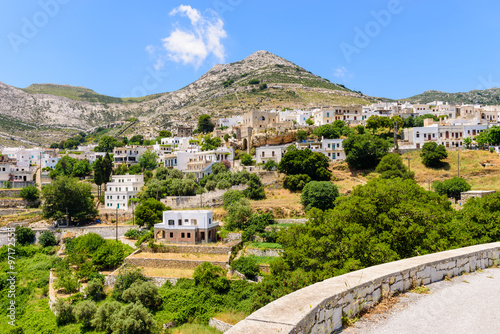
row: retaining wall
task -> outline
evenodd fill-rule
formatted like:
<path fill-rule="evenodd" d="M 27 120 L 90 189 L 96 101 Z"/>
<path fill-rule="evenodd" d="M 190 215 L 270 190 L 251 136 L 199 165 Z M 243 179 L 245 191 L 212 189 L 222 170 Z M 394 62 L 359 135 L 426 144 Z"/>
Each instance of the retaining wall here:
<path fill-rule="evenodd" d="M 258 310 L 226 332 L 230 334 L 275 333 L 303 334 L 310 333 L 330 333 L 342 327 L 342 316 L 354 316 L 363 309 L 368 308 L 381 300 L 385 296 L 397 291 L 402 292 L 406 291 L 417 285 L 428 284 L 442 280 L 447 276 L 451 277 L 491 266 L 499 262 L 500 254 L 500 242 L 474 246 L 421 256 L 375 266 L 328 279 L 294 292 L 275 301 Z"/>
<path fill-rule="evenodd" d="M 172 245 L 166 244 L 161 247 L 159 247 L 154 251 L 147 245 L 143 243 L 140 247 L 143 252 L 150 253 L 194 253 L 211 254 L 226 255 L 232 251 L 232 249 L 240 242 L 234 242 L 224 246 L 214 246 L 204 245 L 200 246 L 186 245 Z"/>
<path fill-rule="evenodd" d="M 0 189 L 0 198 L 6 197 L 11 198 L 19 198 L 20 196 L 20 190 L 22 189 Z"/>
<path fill-rule="evenodd" d="M 246 250 L 246 254 L 249 255 L 261 256 L 272 257 L 280 257 L 283 252 L 283 250 L 281 249 L 261 249 L 249 248 Z"/>
<path fill-rule="evenodd" d="M 145 258 L 132 258 L 130 257 L 125 259 L 126 263 L 141 267 L 165 268 L 182 269 L 194 269 L 198 266 L 207 261 L 195 260 L 185 260 L 167 259 Z M 211 264 L 216 265 L 224 269 L 227 269 L 227 262 L 209 261 Z"/>
<path fill-rule="evenodd" d="M 35 233 L 35 243 L 37 243 L 40 235 L 43 231 L 49 230 L 53 232 L 57 240 L 59 241 L 63 238 L 68 237 L 77 237 L 91 232 L 96 233 L 100 235 L 104 238 L 110 238 L 115 237 L 115 226 L 90 226 L 86 227 L 80 227 L 58 228 L 50 228 L 32 229 Z M 0 231 L 0 247 L 8 244 L 8 232 Z M 118 237 L 122 237 L 128 229 L 132 228 L 132 226 L 118 226 Z"/>
<path fill-rule="evenodd" d="M 209 321 L 209 326 L 214 328 L 218 330 L 218 331 L 225 332 L 232 328 L 232 325 L 231 325 L 220 320 L 214 318 L 210 318 Z"/>

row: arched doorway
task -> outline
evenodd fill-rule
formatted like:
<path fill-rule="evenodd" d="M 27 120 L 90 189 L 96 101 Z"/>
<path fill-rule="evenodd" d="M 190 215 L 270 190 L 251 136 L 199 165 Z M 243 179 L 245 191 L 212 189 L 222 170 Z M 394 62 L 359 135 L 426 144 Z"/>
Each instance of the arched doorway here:
<path fill-rule="evenodd" d="M 242 150 L 247 150 L 248 146 L 248 142 L 247 138 L 244 138 L 242 142 Z"/>

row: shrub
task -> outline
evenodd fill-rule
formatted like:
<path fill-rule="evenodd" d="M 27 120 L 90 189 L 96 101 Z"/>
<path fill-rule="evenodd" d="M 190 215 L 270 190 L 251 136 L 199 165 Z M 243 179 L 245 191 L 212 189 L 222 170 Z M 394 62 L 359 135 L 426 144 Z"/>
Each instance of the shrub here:
<path fill-rule="evenodd" d="M 126 237 L 132 239 L 137 239 L 139 238 L 146 233 L 148 232 L 144 230 L 134 229 L 130 229 L 124 234 L 125 236 Z"/>
<path fill-rule="evenodd" d="M 57 245 L 57 241 L 53 232 L 48 230 L 43 232 L 42 232 L 39 238 L 39 242 L 42 247 L 54 246 Z"/>
<path fill-rule="evenodd" d="M 146 281 L 138 280 L 133 283 L 129 288 L 124 291 L 122 295 L 122 299 L 126 302 L 131 303 L 135 303 L 139 302 L 145 307 L 149 309 L 156 309 L 161 303 L 161 298 L 158 293 L 158 289 L 156 285 L 150 281 Z"/>
<path fill-rule="evenodd" d="M 250 256 L 248 257 L 241 257 L 231 263 L 231 267 L 241 273 L 245 275 L 246 278 L 250 279 L 254 279 L 259 273 L 259 267 L 256 260 L 254 256 Z"/>
<path fill-rule="evenodd" d="M 19 225 L 15 227 L 16 242 L 22 245 L 26 245 L 34 242 L 35 238 L 35 234 L 33 230 L 30 228 L 24 227 Z"/>
<path fill-rule="evenodd" d="M 211 180 L 210 180 L 206 183 L 205 187 L 208 191 L 212 191 L 216 189 L 217 183 L 215 181 Z"/>
<path fill-rule="evenodd" d="M 20 191 L 20 197 L 26 200 L 30 201 L 34 201 L 38 200 L 40 196 L 40 192 L 39 189 L 34 186 L 30 185 L 30 186 L 22 188 Z"/>
<path fill-rule="evenodd" d="M 55 283 L 55 287 L 58 289 L 62 289 L 67 293 L 72 293 L 77 292 L 80 286 L 80 284 L 78 280 L 72 273 L 69 269 L 59 272 L 58 273 L 58 278 Z"/>
<path fill-rule="evenodd" d="M 104 286 L 102 280 L 98 279 L 93 279 L 88 282 L 88 283 L 85 289 L 85 293 L 87 297 L 91 299 L 91 300 L 98 301 L 104 298 L 105 297 Z"/>
<path fill-rule="evenodd" d="M 311 180 L 310 176 L 305 174 L 299 174 L 295 175 L 286 175 L 284 179 L 283 187 L 291 191 L 299 191 L 303 189 Z"/>
<path fill-rule="evenodd" d="M 123 262 L 123 260 L 126 256 L 123 243 L 112 240 L 106 240 L 106 242 L 94 253 L 92 257 L 92 261 L 96 266 L 97 268 L 102 269 L 114 268 Z"/>
<path fill-rule="evenodd" d="M 91 321 L 97 309 L 96 303 L 93 301 L 82 301 L 75 306 L 73 311 L 77 321 L 83 323 L 83 327 L 86 328 L 90 327 Z"/>
<path fill-rule="evenodd" d="M 3 183 L 3 187 L 7 189 L 13 188 L 12 187 L 12 186 L 11 182 L 7 180 L 8 181 L 4 181 Z"/>
<path fill-rule="evenodd" d="M 74 317 L 73 311 L 73 307 L 70 303 L 66 302 L 62 299 L 57 299 L 57 301 L 55 305 L 55 309 L 57 314 L 56 317 L 56 322 L 58 326 L 62 326 L 66 324 L 74 322 L 75 318 Z"/>
<path fill-rule="evenodd" d="M 339 195 L 338 188 L 333 183 L 326 181 L 310 181 L 304 188 L 301 195 L 301 202 L 304 207 L 306 212 L 312 208 L 317 208 L 322 210 L 333 209 L 335 200 Z"/>
<path fill-rule="evenodd" d="M 455 200 L 459 200 L 461 196 L 461 192 L 465 192 L 470 190 L 471 186 L 462 178 L 456 177 L 451 178 L 453 179 L 449 179 L 442 182 L 438 181 L 433 183 L 433 187 L 436 193 L 440 195 L 445 195 L 449 198 L 454 198 Z"/>
<path fill-rule="evenodd" d="M 263 185 L 258 175 L 254 174 L 251 174 L 249 179 L 247 183 L 248 187 L 243 191 L 243 193 L 247 198 L 255 200 L 258 200 L 266 198 L 266 197 Z"/>
<path fill-rule="evenodd" d="M 220 189 L 227 189 L 231 187 L 231 183 L 228 180 L 224 179 L 220 181 L 217 184 L 217 188 Z"/>
<path fill-rule="evenodd" d="M 241 154 L 240 160 L 243 165 L 248 166 L 252 165 L 253 163 L 252 155 L 246 153 L 242 155 Z"/>
<path fill-rule="evenodd" d="M 234 230 L 243 229 L 246 225 L 247 220 L 250 218 L 252 211 L 249 205 L 247 200 L 241 199 L 229 207 L 228 214 L 226 221 L 225 227 L 229 230 Z"/>
<path fill-rule="evenodd" d="M 268 160 L 264 163 L 263 168 L 264 169 L 268 171 L 276 170 L 278 168 L 278 164 L 273 160 L 272 159 Z"/>
<path fill-rule="evenodd" d="M 443 145 L 438 145 L 434 142 L 428 142 L 423 145 L 420 155 L 422 158 L 422 163 L 427 167 L 440 167 L 442 164 L 442 160 L 446 159 L 448 155 L 446 149 Z"/>
<path fill-rule="evenodd" d="M 196 285 L 202 287 L 211 289 L 216 291 L 219 293 L 225 293 L 230 287 L 229 281 L 226 276 L 226 271 L 220 267 L 212 264 L 208 262 L 205 262 L 195 268 L 193 275 L 194 280 Z"/>
<path fill-rule="evenodd" d="M 249 81 L 249 85 L 256 85 L 260 83 L 261 82 L 257 79 L 252 79 Z"/>
<path fill-rule="evenodd" d="M 146 281 L 147 279 L 138 268 L 125 267 L 120 269 L 119 273 L 116 278 L 112 296 L 117 300 L 121 300 L 123 292 L 129 288 L 134 282 L 139 281 Z"/>
<path fill-rule="evenodd" d="M 113 317 L 122 307 L 120 303 L 116 301 L 108 301 L 101 305 L 97 310 L 92 321 L 91 320 L 91 325 L 97 329 L 95 330 L 102 331 L 108 333 L 112 333 L 112 326 L 113 322 L 112 321 Z"/>
<path fill-rule="evenodd" d="M 156 322 L 146 308 L 139 303 L 134 304 L 130 304 L 123 306 L 113 314 L 111 328 L 114 333 L 141 334 L 145 334 L 152 333 L 156 327 Z"/>
<path fill-rule="evenodd" d="M 229 190 L 224 193 L 222 197 L 223 201 L 223 205 L 224 209 L 228 210 L 230 206 L 234 204 L 240 200 L 241 199 L 245 197 L 243 193 L 241 191 L 237 190 Z"/>

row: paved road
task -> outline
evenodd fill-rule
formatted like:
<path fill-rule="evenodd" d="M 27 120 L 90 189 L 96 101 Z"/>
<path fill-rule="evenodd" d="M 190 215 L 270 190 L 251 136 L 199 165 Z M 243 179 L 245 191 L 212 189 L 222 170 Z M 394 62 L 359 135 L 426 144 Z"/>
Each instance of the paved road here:
<path fill-rule="evenodd" d="M 429 285 L 431 294 L 420 294 L 408 293 L 399 298 L 399 302 L 389 313 L 382 316 L 376 315 L 367 320 L 363 319 L 359 321 L 352 327 L 346 329 L 341 333 L 386 334 L 449 333 L 460 334 L 464 333 L 500 334 L 500 268 L 491 268 L 483 271 L 456 277 L 449 281 L 444 281 Z"/>

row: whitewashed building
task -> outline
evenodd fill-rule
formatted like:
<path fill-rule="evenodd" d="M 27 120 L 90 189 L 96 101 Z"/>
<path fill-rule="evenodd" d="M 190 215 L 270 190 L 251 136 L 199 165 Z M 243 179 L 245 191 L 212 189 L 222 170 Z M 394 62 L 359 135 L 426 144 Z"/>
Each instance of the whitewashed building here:
<path fill-rule="evenodd" d="M 163 222 L 158 224 L 154 225 L 154 231 L 155 241 L 166 243 L 178 243 L 191 244 L 213 242 L 217 242 L 217 235 L 218 223 L 213 220 L 212 210 L 188 210 L 176 211 L 172 210 L 163 212 Z"/>
<path fill-rule="evenodd" d="M 128 203 L 129 199 L 134 197 L 144 184 L 144 175 L 112 175 L 111 182 L 107 183 L 107 187 L 104 195 L 105 197 L 105 209 L 114 209 L 127 210 L 128 208 Z"/>
<path fill-rule="evenodd" d="M 277 163 L 278 163 L 282 160 L 281 159 L 285 153 L 286 149 L 290 144 L 286 144 L 288 145 L 279 145 L 269 146 L 269 145 L 258 147 L 256 149 L 256 163 L 258 164 L 267 162 L 268 160 L 272 160 Z"/>

